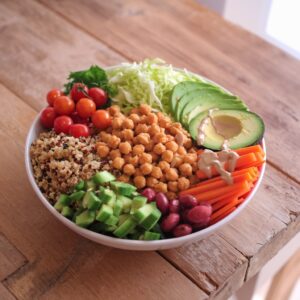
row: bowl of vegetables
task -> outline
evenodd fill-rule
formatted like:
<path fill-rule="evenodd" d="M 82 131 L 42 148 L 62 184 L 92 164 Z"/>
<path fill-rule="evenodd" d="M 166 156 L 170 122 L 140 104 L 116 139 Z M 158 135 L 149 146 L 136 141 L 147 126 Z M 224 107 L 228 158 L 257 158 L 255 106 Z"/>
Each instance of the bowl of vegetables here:
<path fill-rule="evenodd" d="M 264 126 L 262 119 L 250 110 L 242 100 L 206 78 L 165 64 L 159 60 L 147 60 L 140 63 L 127 63 L 104 70 L 97 66 L 93 66 L 87 70 L 71 73 L 63 91 L 56 89 L 50 91 L 47 96 L 48 105 L 35 119 L 28 133 L 25 150 L 25 164 L 30 183 L 38 197 L 48 210 L 65 225 L 77 233 L 98 243 L 117 248 L 131 250 L 154 250 L 174 248 L 202 239 L 223 226 L 240 213 L 253 197 L 261 182 L 265 167 L 265 146 L 263 138 Z"/>

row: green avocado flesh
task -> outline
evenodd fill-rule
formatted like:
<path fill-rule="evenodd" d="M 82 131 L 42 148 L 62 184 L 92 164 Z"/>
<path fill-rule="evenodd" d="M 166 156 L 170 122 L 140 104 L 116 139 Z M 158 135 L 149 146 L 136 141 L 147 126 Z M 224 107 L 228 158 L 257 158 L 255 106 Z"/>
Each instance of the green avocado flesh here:
<path fill-rule="evenodd" d="M 264 133 L 264 124 L 262 119 L 254 113 L 242 110 L 216 110 L 211 113 L 211 117 L 208 121 L 203 130 L 205 137 L 202 146 L 214 150 L 221 150 L 223 144 L 225 139 L 227 140 L 227 144 L 230 149 L 236 149 L 248 146 L 254 144 L 260 140 Z M 197 140 L 198 133 L 198 129 L 203 120 L 208 116 L 208 110 L 199 114 L 190 121 L 189 126 L 189 131 L 193 139 Z"/>

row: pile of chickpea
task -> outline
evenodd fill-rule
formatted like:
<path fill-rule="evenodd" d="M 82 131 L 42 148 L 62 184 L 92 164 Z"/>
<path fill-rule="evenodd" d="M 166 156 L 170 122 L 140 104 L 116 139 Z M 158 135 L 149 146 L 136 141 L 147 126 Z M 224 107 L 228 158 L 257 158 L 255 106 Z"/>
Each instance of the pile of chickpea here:
<path fill-rule="evenodd" d="M 139 189 L 147 187 L 153 188 L 157 192 L 164 192 L 169 199 L 174 199 L 179 191 L 187 189 L 198 180 L 195 174 L 197 170 L 197 154 L 189 134 L 182 127 L 180 123 L 175 123 L 167 116 L 160 112 L 154 113 L 149 105 L 142 105 L 138 108 L 132 109 L 128 116 L 121 113 L 118 106 L 114 105 L 107 109 L 112 117 L 112 126 L 106 130 L 100 132 L 97 144 L 97 152 L 100 157 L 104 159 L 108 159 L 111 171 L 118 171 L 118 180 L 125 182 L 132 182 Z"/>

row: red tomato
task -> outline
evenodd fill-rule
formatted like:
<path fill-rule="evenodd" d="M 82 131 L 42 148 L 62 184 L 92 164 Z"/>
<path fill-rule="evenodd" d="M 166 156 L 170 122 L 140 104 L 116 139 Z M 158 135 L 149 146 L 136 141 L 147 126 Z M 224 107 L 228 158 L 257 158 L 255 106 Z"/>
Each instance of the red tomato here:
<path fill-rule="evenodd" d="M 55 112 L 59 115 L 70 115 L 75 109 L 75 105 L 73 100 L 66 96 L 60 96 L 56 98 L 54 102 L 54 108 Z"/>
<path fill-rule="evenodd" d="M 92 98 L 96 105 L 98 107 L 102 106 L 106 104 L 108 99 L 106 92 L 100 88 L 94 87 L 89 89 L 88 95 Z"/>
<path fill-rule="evenodd" d="M 76 110 L 81 118 L 87 118 L 92 116 L 92 115 L 96 110 L 96 106 L 93 100 L 86 98 L 81 98 L 76 105 Z"/>
<path fill-rule="evenodd" d="M 109 113 L 105 110 L 97 110 L 92 116 L 92 121 L 95 127 L 99 129 L 103 130 L 109 127 L 109 125 L 110 127 L 112 122 Z"/>
<path fill-rule="evenodd" d="M 41 112 L 40 119 L 41 124 L 46 128 L 53 128 L 54 124 L 54 121 L 56 117 L 56 114 L 53 107 L 47 107 Z"/>
<path fill-rule="evenodd" d="M 71 116 L 72 119 L 75 124 L 88 124 L 89 122 L 89 118 L 82 118 L 78 115 L 78 111 L 77 113 L 76 111 L 72 113 Z"/>
<path fill-rule="evenodd" d="M 83 98 L 87 97 L 88 93 L 88 87 L 82 83 L 77 83 L 73 84 L 70 94 L 71 98 L 76 102 L 77 102 L 82 98 Z"/>
<path fill-rule="evenodd" d="M 50 106 L 53 106 L 54 102 L 54 100 L 58 97 L 63 95 L 63 93 L 58 89 L 52 89 L 52 90 L 48 92 L 47 97 L 47 101 Z"/>
<path fill-rule="evenodd" d="M 54 122 L 54 129 L 57 134 L 62 133 L 68 134 L 69 133 L 69 129 L 72 124 L 73 124 L 73 120 L 68 116 L 60 116 L 56 118 Z"/>
<path fill-rule="evenodd" d="M 88 137 L 89 135 L 89 130 L 88 126 L 87 126 L 83 124 L 74 124 L 70 126 L 69 130 L 69 134 L 74 137 L 76 138 L 83 137 Z"/>

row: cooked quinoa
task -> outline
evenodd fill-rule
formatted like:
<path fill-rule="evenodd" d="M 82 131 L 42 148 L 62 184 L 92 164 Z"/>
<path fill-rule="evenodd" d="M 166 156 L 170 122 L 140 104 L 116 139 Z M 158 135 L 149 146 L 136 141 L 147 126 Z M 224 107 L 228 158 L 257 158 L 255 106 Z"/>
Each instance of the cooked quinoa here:
<path fill-rule="evenodd" d="M 69 192 L 71 188 L 82 179 L 89 179 L 97 171 L 106 167 L 105 166 L 106 162 L 96 154 L 95 141 L 93 137 L 82 138 L 76 138 L 62 134 L 57 135 L 54 131 L 41 133 L 39 137 L 31 146 L 30 153 L 34 176 L 39 188 L 51 203 L 55 203 L 59 194 L 63 192 Z"/>

